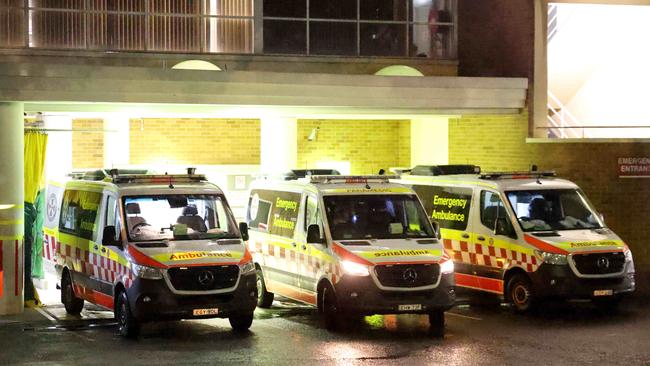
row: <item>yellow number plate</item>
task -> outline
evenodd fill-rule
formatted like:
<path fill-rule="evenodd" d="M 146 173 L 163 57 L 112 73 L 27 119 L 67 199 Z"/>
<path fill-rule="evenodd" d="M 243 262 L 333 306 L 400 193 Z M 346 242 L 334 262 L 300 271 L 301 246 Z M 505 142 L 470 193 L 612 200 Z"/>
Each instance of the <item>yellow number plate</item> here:
<path fill-rule="evenodd" d="M 193 311 L 193 315 L 196 316 L 216 315 L 218 314 L 218 310 L 217 308 L 213 308 L 211 309 L 194 309 Z"/>
<path fill-rule="evenodd" d="M 406 305 L 399 305 L 398 307 L 398 311 L 413 311 L 422 310 L 422 305 L 420 304 L 410 304 Z"/>
<path fill-rule="evenodd" d="M 595 290 L 593 294 L 595 296 L 612 296 L 613 294 L 613 290 L 609 289 L 611 290 Z"/>

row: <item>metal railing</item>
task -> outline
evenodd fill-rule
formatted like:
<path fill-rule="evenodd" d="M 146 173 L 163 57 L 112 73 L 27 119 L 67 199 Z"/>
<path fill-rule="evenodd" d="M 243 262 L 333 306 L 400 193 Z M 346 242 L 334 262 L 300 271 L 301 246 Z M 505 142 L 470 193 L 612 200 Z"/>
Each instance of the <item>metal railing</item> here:
<path fill-rule="evenodd" d="M 0 0 L 0 48 L 62 49 L 121 51 L 205 53 L 227 52 L 232 53 L 253 53 L 253 0 L 99 0 Z"/>
<path fill-rule="evenodd" d="M 566 138 L 576 138 L 580 137 L 576 131 L 575 128 L 581 124 L 579 121 L 559 99 L 549 90 L 548 95 L 549 102 L 547 106 L 550 113 L 546 116 L 549 123 L 549 127 L 547 127 L 549 134 L 553 134 L 553 137 Z M 585 138 L 583 129 L 582 133 L 582 137 Z"/>

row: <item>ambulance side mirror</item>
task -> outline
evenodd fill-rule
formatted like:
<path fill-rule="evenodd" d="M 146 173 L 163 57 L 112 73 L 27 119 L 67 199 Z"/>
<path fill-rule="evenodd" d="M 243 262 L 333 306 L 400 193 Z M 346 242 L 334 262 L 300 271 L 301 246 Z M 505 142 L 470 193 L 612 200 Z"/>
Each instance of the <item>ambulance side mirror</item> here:
<path fill-rule="evenodd" d="M 441 239 L 440 226 L 438 222 L 433 220 L 430 220 L 431 223 L 433 227 L 435 234 L 436 238 L 439 240 Z"/>
<path fill-rule="evenodd" d="M 239 230 L 241 234 L 243 241 L 248 241 L 249 239 L 248 227 L 247 223 L 243 222 L 239 223 Z"/>
<path fill-rule="evenodd" d="M 106 226 L 103 230 L 102 241 L 102 245 L 113 246 L 121 246 L 122 244 L 121 240 L 117 240 L 115 239 L 117 235 L 115 226 Z"/>
<path fill-rule="evenodd" d="M 315 224 L 311 224 L 308 228 L 307 235 L 307 243 L 316 243 L 321 244 L 323 243 L 323 239 L 321 238 L 319 225 Z"/>

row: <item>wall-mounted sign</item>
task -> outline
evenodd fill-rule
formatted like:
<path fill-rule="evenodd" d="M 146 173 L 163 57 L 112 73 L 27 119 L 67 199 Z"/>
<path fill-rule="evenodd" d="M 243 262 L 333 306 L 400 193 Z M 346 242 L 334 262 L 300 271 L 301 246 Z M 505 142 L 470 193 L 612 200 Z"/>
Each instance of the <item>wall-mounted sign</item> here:
<path fill-rule="evenodd" d="M 619 157 L 618 160 L 618 171 L 619 177 L 624 178 L 650 178 L 650 157 Z"/>

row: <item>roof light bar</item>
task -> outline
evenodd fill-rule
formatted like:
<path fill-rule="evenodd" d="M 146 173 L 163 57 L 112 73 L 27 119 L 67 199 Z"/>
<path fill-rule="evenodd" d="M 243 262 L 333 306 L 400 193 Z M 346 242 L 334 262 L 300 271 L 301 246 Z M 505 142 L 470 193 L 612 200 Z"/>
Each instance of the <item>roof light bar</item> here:
<path fill-rule="evenodd" d="M 165 175 L 139 174 L 134 174 L 132 175 L 122 175 L 114 176 L 112 180 L 115 183 L 163 183 L 167 184 L 172 183 L 186 183 L 207 181 L 206 176 L 199 174 L 169 174 Z"/>
<path fill-rule="evenodd" d="M 480 179 L 492 180 L 501 179 L 538 179 L 544 177 L 555 177 L 557 176 L 555 171 L 514 171 L 512 172 L 486 172 L 479 175 Z"/>
<path fill-rule="evenodd" d="M 356 184 L 379 183 L 389 183 L 389 177 L 382 175 L 354 176 L 328 175 L 324 175 L 322 176 L 311 176 L 309 182 L 319 184 Z"/>

